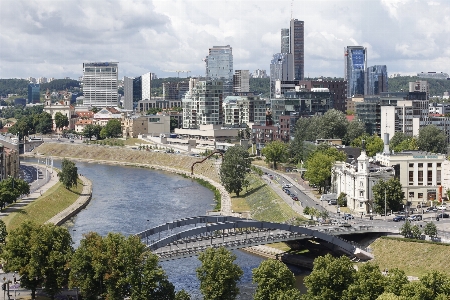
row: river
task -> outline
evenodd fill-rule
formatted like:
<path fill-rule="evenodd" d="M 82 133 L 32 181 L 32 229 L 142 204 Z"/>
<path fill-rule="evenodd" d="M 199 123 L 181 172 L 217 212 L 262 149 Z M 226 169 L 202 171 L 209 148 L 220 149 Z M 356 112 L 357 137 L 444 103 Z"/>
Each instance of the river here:
<path fill-rule="evenodd" d="M 214 206 L 213 192 L 191 179 L 170 173 L 142 168 L 76 162 L 78 172 L 91 180 L 93 185 L 93 193 L 91 203 L 66 225 L 67 226 L 77 247 L 84 234 L 90 232 L 96 232 L 104 236 L 109 232 L 117 232 L 127 235 L 135 234 L 148 228 L 181 218 L 203 215 Z M 192 295 L 192 299 L 202 299 L 199 289 L 199 283 L 196 277 L 195 269 L 201 264 L 196 257 L 160 263 L 177 290 L 184 289 Z M 255 268 L 262 262 L 264 258 L 238 250 L 233 252 L 237 257 L 236 261 L 243 270 L 244 274 L 239 285 L 241 292 L 239 299 L 250 299 L 255 287 L 251 282 L 251 270 Z M 302 283 L 304 277 L 309 272 L 298 268 L 291 267 L 292 271 L 296 274 L 297 284 L 300 290 L 304 290 Z M 27 157 L 24 161 L 36 162 L 38 160 Z M 60 168 L 60 161 L 54 161 L 55 167 Z"/>

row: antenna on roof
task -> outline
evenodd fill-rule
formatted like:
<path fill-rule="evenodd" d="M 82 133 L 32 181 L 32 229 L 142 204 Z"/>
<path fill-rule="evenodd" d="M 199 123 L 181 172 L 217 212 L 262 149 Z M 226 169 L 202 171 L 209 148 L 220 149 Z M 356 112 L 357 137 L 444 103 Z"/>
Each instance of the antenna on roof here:
<path fill-rule="evenodd" d="M 293 13 L 293 1 L 295 0 L 291 0 L 291 19 L 292 21 Z"/>

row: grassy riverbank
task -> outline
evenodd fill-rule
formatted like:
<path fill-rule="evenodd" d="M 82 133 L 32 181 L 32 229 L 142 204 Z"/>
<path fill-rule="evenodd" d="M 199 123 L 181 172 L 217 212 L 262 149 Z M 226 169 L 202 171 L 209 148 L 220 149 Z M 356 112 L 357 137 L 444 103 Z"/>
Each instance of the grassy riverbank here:
<path fill-rule="evenodd" d="M 11 213 L 3 219 L 7 227 L 8 232 L 15 229 L 23 222 L 30 220 L 38 224 L 43 224 L 54 216 L 74 203 L 81 194 L 83 187 L 81 180 L 78 180 L 78 184 L 70 190 L 68 190 L 59 182 L 52 187 L 36 200 L 21 208 L 17 208 L 16 211 Z"/>

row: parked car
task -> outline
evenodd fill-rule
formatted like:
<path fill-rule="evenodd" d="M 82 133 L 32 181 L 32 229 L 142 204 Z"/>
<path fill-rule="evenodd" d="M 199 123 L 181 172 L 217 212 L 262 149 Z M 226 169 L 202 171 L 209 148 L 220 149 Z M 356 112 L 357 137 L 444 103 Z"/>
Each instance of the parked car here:
<path fill-rule="evenodd" d="M 296 201 L 298 201 L 298 197 L 293 193 L 292 192 L 291 197 L 292 199 Z"/>
<path fill-rule="evenodd" d="M 289 195 L 291 194 L 290 190 L 289 189 L 285 189 L 285 193 Z"/>
<path fill-rule="evenodd" d="M 343 218 L 346 220 L 350 219 L 354 219 L 354 216 L 348 213 L 344 213 L 342 217 Z"/>
<path fill-rule="evenodd" d="M 407 218 L 409 221 L 420 221 L 422 220 L 422 216 L 420 215 L 412 215 Z"/>
<path fill-rule="evenodd" d="M 447 210 L 447 206 L 445 205 L 441 205 L 437 207 L 437 210 Z"/>
<path fill-rule="evenodd" d="M 337 205 L 337 200 L 332 200 L 328 201 L 328 204 L 331 205 Z"/>
<path fill-rule="evenodd" d="M 284 187 L 286 188 L 290 188 L 293 187 L 289 184 L 285 184 Z"/>
<path fill-rule="evenodd" d="M 394 217 L 393 220 L 395 222 L 403 221 L 405 220 L 405 216 L 401 215 L 398 215 Z"/>
<path fill-rule="evenodd" d="M 441 213 L 437 215 L 437 218 L 449 218 L 449 214 L 447 213 Z"/>

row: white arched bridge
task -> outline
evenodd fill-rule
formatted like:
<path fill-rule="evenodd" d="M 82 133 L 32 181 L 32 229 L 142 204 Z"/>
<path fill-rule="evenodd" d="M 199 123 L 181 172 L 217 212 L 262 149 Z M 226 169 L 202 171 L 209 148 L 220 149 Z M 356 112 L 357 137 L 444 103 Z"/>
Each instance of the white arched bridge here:
<path fill-rule="evenodd" d="M 197 255 L 208 248 L 224 247 L 230 250 L 260 245 L 310 238 L 314 238 L 322 240 L 333 246 L 335 250 L 340 250 L 348 255 L 365 260 L 374 258 L 366 249 L 342 238 L 341 235 L 362 234 L 372 232 L 390 232 L 390 230 L 381 230 L 369 225 L 356 225 L 347 227 L 331 226 L 301 226 L 252 220 L 228 216 L 198 216 L 173 221 L 146 230 L 137 234 L 159 258 L 162 261 L 177 259 Z"/>

